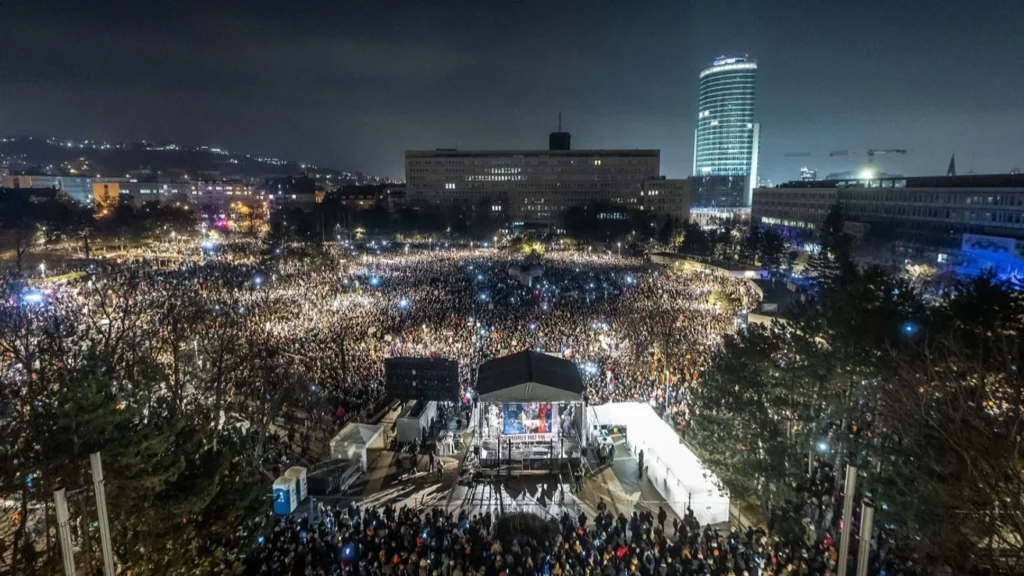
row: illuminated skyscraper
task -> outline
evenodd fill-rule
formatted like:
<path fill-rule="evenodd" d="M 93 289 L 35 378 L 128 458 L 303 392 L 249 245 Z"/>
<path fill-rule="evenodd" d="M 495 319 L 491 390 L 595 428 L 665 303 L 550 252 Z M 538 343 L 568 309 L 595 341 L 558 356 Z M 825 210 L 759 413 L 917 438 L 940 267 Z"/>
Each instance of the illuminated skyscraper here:
<path fill-rule="evenodd" d="M 698 123 L 695 132 L 693 174 L 696 178 L 718 176 L 742 177 L 746 180 L 743 204 L 749 207 L 753 188 L 756 186 L 759 136 L 759 125 L 754 120 L 757 63 L 745 57 L 722 57 L 700 72 L 699 81 Z"/>

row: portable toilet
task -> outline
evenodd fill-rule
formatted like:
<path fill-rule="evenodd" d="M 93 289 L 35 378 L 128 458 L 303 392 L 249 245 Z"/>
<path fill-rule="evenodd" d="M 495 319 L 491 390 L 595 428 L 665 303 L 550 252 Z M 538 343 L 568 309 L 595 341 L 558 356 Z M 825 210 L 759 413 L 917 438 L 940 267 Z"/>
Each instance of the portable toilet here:
<path fill-rule="evenodd" d="M 287 477 L 295 478 L 298 490 L 297 497 L 297 501 L 301 503 L 308 495 L 307 474 L 307 470 L 305 467 L 293 466 L 286 471 L 284 475 Z"/>
<path fill-rule="evenodd" d="M 273 487 L 273 499 L 274 497 L 273 509 L 274 513 L 281 516 L 289 515 L 297 508 L 298 504 L 297 493 L 298 489 L 296 477 L 282 476 L 275 481 Z"/>

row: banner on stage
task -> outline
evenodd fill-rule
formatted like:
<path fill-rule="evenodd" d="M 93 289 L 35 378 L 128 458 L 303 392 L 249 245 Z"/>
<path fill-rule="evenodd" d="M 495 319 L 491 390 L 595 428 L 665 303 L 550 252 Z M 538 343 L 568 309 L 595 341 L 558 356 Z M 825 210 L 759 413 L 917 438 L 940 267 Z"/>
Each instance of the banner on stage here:
<path fill-rule="evenodd" d="M 526 443 L 549 442 L 558 440 L 558 436 L 554 434 L 515 434 L 505 436 L 510 440 L 517 443 Z"/>
<path fill-rule="evenodd" d="M 503 426 L 502 434 L 507 435 L 540 434 L 550 434 L 555 431 L 552 424 L 554 408 L 551 402 L 542 402 L 538 403 L 507 403 L 502 405 Z"/>

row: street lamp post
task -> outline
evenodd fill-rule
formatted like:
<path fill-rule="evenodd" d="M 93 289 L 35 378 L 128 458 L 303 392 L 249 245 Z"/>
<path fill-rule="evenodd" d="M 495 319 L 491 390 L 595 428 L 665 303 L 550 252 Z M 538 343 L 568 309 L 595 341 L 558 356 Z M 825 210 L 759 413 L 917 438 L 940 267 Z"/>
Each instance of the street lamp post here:
<path fill-rule="evenodd" d="M 96 499 L 103 558 L 104 572 L 105 576 L 115 576 L 110 528 L 108 519 L 104 480 L 100 452 L 90 454 L 90 459 L 94 490 Z"/>
<path fill-rule="evenodd" d="M 843 514 L 843 529 L 840 538 L 840 546 L 838 562 L 838 576 L 847 576 L 849 548 L 852 529 L 852 518 L 854 499 L 857 481 L 857 472 L 858 470 L 856 466 L 847 465 L 844 491 Z"/>
<path fill-rule="evenodd" d="M 73 555 L 73 548 L 70 530 L 70 516 L 66 498 L 66 492 L 64 488 L 60 488 L 54 492 L 55 507 L 58 526 L 58 538 L 60 542 L 60 546 L 64 570 L 66 576 L 74 576 L 76 572 Z"/>
<path fill-rule="evenodd" d="M 867 576 L 872 534 L 873 530 L 874 504 L 865 500 L 862 504 L 860 534 L 857 565 L 856 572 L 856 576 Z"/>

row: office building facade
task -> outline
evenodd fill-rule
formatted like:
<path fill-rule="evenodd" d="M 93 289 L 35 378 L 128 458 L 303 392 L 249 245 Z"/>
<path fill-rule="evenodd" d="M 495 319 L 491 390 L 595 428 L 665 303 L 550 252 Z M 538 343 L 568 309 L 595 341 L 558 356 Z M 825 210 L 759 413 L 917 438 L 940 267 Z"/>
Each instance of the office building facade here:
<path fill-rule="evenodd" d="M 92 189 L 93 201 L 97 209 L 108 210 L 120 204 L 127 204 L 137 208 L 149 202 L 167 203 L 174 202 L 184 205 L 190 204 L 190 184 L 186 182 L 143 182 L 128 180 L 119 180 L 110 179 L 92 182 Z"/>
<path fill-rule="evenodd" d="M 912 177 L 887 179 L 792 182 L 773 188 L 760 188 L 755 192 L 752 210 L 754 221 L 768 225 L 817 230 L 833 204 L 839 204 L 846 219 L 867 223 L 886 224 L 911 233 L 948 235 L 965 233 L 1006 235 L 1024 238 L 1024 175 L 969 175 L 965 176 Z"/>
<path fill-rule="evenodd" d="M 746 193 L 749 183 L 747 177 L 739 176 L 692 176 L 691 181 L 691 205 L 695 208 L 706 208 L 727 209 L 747 206 Z"/>
<path fill-rule="evenodd" d="M 644 180 L 642 185 L 640 206 L 640 210 L 652 212 L 657 215 L 670 216 L 681 223 L 689 220 L 690 216 L 691 183 L 690 179 L 670 179 L 663 177 Z"/>
<path fill-rule="evenodd" d="M 743 205 L 749 206 L 753 189 L 756 185 L 760 126 L 755 122 L 755 108 L 757 63 L 742 56 L 716 59 L 711 65 L 700 72 L 699 81 L 698 115 L 694 138 L 693 177 L 737 177 L 746 179 Z"/>
<path fill-rule="evenodd" d="M 373 209 L 379 206 L 389 211 L 393 211 L 404 207 L 405 193 L 405 184 L 387 183 L 385 184 L 371 184 L 345 185 L 327 193 L 326 198 L 335 200 L 342 206 L 357 210 L 366 210 Z"/>
<path fill-rule="evenodd" d="M 189 196 L 192 203 L 201 206 L 209 206 L 217 208 L 224 208 L 236 202 L 251 204 L 257 201 L 262 201 L 255 186 L 250 183 L 240 179 L 204 179 L 189 181 Z"/>
<path fill-rule="evenodd" d="M 556 225 L 564 210 L 600 201 L 639 209 L 644 181 L 660 176 L 660 150 L 510 150 L 466 151 L 443 149 L 427 151 L 411 150 L 405 154 L 406 200 L 412 206 L 432 206 L 444 210 L 485 208 L 505 216 L 514 224 Z"/>
<path fill-rule="evenodd" d="M 317 183 L 315 179 L 306 175 L 269 178 L 265 180 L 263 192 L 266 199 L 271 202 L 271 206 L 283 206 L 287 205 L 303 207 L 308 209 L 323 201 L 326 194 L 326 189 Z"/>
<path fill-rule="evenodd" d="M 996 262 L 1001 256 L 1009 262 L 1017 261 L 1024 272 L 1024 175 L 981 175 L 891 178 L 863 180 L 795 181 L 773 188 L 761 188 L 755 191 L 752 212 L 753 223 L 768 226 L 810 231 L 819 229 L 833 205 L 838 204 L 841 208 L 848 232 L 863 239 L 870 239 L 884 233 L 905 245 L 928 248 L 941 264 L 948 256 L 956 254 L 962 267 L 979 268 L 978 261 Z M 994 254 L 979 256 L 987 245 Z M 999 250 L 1001 243 L 1016 248 Z"/>
<path fill-rule="evenodd" d="M 51 188 L 61 190 L 73 201 L 88 206 L 92 204 L 92 183 L 97 179 L 81 176 L 45 175 L 16 174 L 4 176 L 0 184 L 4 188 L 22 189 L 35 188 Z"/>

